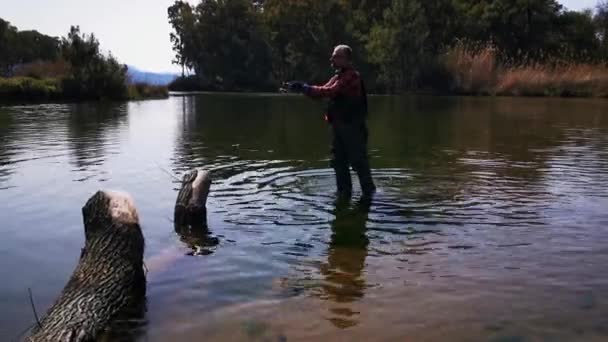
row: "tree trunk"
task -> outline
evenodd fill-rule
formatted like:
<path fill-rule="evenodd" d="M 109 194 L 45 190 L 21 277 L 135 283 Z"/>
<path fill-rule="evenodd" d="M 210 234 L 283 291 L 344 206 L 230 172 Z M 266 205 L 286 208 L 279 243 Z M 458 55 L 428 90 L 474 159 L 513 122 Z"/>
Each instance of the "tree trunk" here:
<path fill-rule="evenodd" d="M 142 322 L 145 310 L 145 276 L 143 270 L 144 239 L 140 228 L 138 215 L 132 200 L 127 194 L 99 191 L 89 199 L 82 209 L 85 232 L 85 245 L 81 252 L 80 260 L 70 279 L 57 300 L 37 327 L 33 329 L 28 341 L 89 341 L 112 335 L 111 331 L 119 335 L 123 335 L 135 329 L 127 327 Z M 121 326 L 125 331 L 119 333 L 115 329 Z"/>
<path fill-rule="evenodd" d="M 192 250 L 192 254 L 210 254 L 212 251 L 207 248 L 215 246 L 220 242 L 217 238 L 211 236 L 207 226 L 206 213 L 206 203 L 210 189 L 211 181 L 210 174 L 206 171 L 194 169 L 183 176 L 182 185 L 177 197 L 174 212 L 174 227 L 181 240 Z"/>

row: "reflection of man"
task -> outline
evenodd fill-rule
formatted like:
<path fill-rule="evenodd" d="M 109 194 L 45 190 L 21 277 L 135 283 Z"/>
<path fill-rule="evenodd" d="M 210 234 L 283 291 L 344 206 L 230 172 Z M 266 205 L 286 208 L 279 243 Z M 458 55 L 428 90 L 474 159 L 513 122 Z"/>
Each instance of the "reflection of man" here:
<path fill-rule="evenodd" d="M 367 147 L 368 133 L 366 121 L 367 113 L 367 97 L 364 85 L 359 73 L 353 68 L 351 56 L 352 52 L 351 48 L 345 45 L 339 45 L 334 50 L 330 60 L 333 67 L 337 73 L 324 86 L 312 86 L 299 82 L 293 82 L 286 84 L 290 90 L 302 92 L 307 95 L 314 98 L 330 98 L 326 116 L 327 121 L 331 124 L 333 136 L 332 145 L 332 167 L 334 168 L 339 196 L 350 198 L 352 191 L 352 184 L 349 170 L 350 166 L 357 172 L 364 198 L 370 198 L 376 190 L 371 174 L 367 153 Z"/>
<path fill-rule="evenodd" d="M 336 206 L 335 220 L 331 222 L 332 235 L 329 247 L 327 264 L 322 266 L 320 272 L 325 276 L 326 284 L 322 287 L 329 299 L 337 303 L 347 303 L 355 301 L 363 297 L 365 290 L 365 280 L 362 276 L 365 265 L 369 240 L 366 235 L 366 223 L 368 218 L 369 202 L 362 202 L 356 208 L 350 208 L 348 203 L 341 202 Z M 349 317 L 340 319 L 332 319 L 332 322 L 340 327 L 346 327 L 358 324 L 351 317 L 354 313 L 347 309 L 332 310 L 339 315 Z"/>

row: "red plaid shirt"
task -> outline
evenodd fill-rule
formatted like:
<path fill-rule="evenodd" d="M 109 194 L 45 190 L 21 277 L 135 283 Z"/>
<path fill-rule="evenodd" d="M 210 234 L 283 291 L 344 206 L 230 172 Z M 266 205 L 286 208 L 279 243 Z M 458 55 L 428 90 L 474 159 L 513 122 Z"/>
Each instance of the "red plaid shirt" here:
<path fill-rule="evenodd" d="M 323 97 L 332 98 L 340 95 L 344 95 L 350 97 L 358 97 L 362 95 L 362 85 L 360 75 L 357 71 L 352 68 L 345 68 L 340 71 L 334 76 L 323 86 L 311 86 L 308 95 L 312 97 Z"/>

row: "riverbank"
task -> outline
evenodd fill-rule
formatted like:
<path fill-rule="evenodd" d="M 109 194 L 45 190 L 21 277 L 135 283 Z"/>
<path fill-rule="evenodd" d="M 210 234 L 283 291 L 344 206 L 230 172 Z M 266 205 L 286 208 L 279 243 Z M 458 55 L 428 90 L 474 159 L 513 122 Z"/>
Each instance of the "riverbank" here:
<path fill-rule="evenodd" d="M 559 60 L 548 60 L 543 62 L 529 61 L 524 58 L 517 62 L 502 56 L 499 50 L 489 45 L 481 46 L 458 44 L 441 58 L 441 63 L 449 83 L 447 92 L 459 95 L 527 96 L 540 97 L 587 97 L 608 98 L 608 65 L 603 62 L 578 62 Z"/>
<path fill-rule="evenodd" d="M 394 94 L 385 92 L 369 93 L 375 95 L 394 95 L 405 94 L 438 96 L 485 96 L 512 97 L 550 97 L 573 98 L 608 98 L 608 68 L 598 64 L 577 64 L 557 63 L 553 65 L 531 64 L 523 64 L 516 66 L 507 66 L 488 61 L 481 55 L 460 56 L 461 60 L 454 62 L 449 60 L 444 66 L 445 70 L 437 72 L 442 75 L 435 78 L 443 80 L 423 89 L 414 89 Z M 195 82 L 189 81 L 187 87 L 180 87 L 178 83 L 169 85 L 170 96 L 177 96 L 199 94 L 273 94 L 267 88 L 246 90 L 240 89 L 215 89 L 208 87 L 194 87 Z"/>
<path fill-rule="evenodd" d="M 53 101 L 66 102 L 70 102 L 91 100 L 85 96 L 80 96 L 66 90 L 64 79 L 54 78 L 48 78 L 40 79 L 29 77 L 20 77 L 4 78 L 0 77 L 0 103 L 10 103 L 14 102 L 27 103 L 37 103 Z M 126 100 L 156 99 L 161 98 L 166 98 L 170 95 L 167 86 L 159 86 L 142 83 L 126 84 L 126 92 L 118 96 L 100 96 L 99 99 Z"/>

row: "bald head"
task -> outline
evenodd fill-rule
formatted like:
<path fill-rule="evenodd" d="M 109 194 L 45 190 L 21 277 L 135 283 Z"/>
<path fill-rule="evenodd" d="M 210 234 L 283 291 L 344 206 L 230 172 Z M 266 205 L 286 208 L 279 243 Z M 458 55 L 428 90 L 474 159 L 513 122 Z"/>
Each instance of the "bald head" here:
<path fill-rule="evenodd" d="M 333 53 L 330 60 L 333 67 L 337 69 L 347 67 L 351 65 L 352 57 L 352 49 L 347 45 L 337 45 L 334 49 Z"/>
<path fill-rule="evenodd" d="M 341 54 L 348 58 L 350 60 L 352 56 L 352 48 L 347 45 L 339 45 L 334 48 L 334 54 L 337 53 Z"/>

